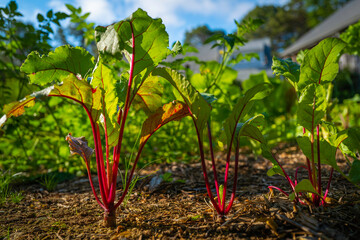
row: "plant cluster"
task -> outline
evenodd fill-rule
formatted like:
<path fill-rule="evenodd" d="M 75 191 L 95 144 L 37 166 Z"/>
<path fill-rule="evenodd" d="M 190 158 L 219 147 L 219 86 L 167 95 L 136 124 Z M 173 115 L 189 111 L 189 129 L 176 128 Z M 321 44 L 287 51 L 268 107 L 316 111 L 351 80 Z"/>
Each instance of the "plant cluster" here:
<path fill-rule="evenodd" d="M 358 130 L 354 129 L 347 129 L 339 132 L 333 123 L 326 121 L 327 110 L 329 107 L 331 94 L 333 89 L 332 82 L 335 78 L 339 70 L 338 62 L 340 54 L 347 44 L 336 38 L 329 38 L 322 41 L 316 46 L 307 52 L 304 57 L 300 66 L 289 59 L 284 60 L 274 57 L 273 62 L 273 69 L 275 74 L 279 76 L 284 76 L 294 87 L 296 91 L 298 100 L 297 109 L 297 123 L 303 128 L 303 132 L 302 136 L 298 136 L 296 140 L 300 148 L 306 157 L 306 165 L 297 167 L 295 171 L 295 176 L 292 181 L 275 156 L 269 156 L 274 164 L 273 168 L 269 170 L 269 175 L 279 174 L 284 176 L 287 180 L 291 188 L 291 195 L 280 189 L 274 186 L 268 187 L 277 189 L 296 201 L 305 204 L 310 203 L 315 206 L 325 205 L 334 169 L 338 171 L 351 182 L 358 184 L 360 172 L 359 163 L 360 163 L 355 154 L 359 149 L 360 144 L 358 136 Z M 351 167 L 348 175 L 345 175 L 338 166 L 336 159 L 337 148 L 341 150 L 345 157 L 349 155 L 353 157 L 353 161 L 348 160 L 348 163 Z M 329 178 L 323 191 L 323 174 L 322 165 L 327 165 L 331 166 Z M 308 178 L 299 181 L 297 177 L 298 173 L 302 168 L 307 172 Z"/>
<path fill-rule="evenodd" d="M 84 161 L 93 193 L 97 202 L 104 210 L 104 226 L 114 227 L 116 223 L 115 213 L 120 204 L 126 203 L 128 194 L 134 186 L 134 172 L 146 144 L 154 133 L 168 123 L 188 117 L 192 120 L 197 138 L 205 183 L 211 203 L 220 216 L 228 214 L 235 198 L 238 174 L 239 149 L 245 137 L 261 146 L 263 155 L 275 165 L 269 170 L 268 175 L 280 174 L 285 177 L 291 188 L 290 194 L 274 186 L 269 188 L 280 190 L 296 202 L 318 206 L 324 205 L 334 168 L 352 182 L 359 183 L 360 165 L 355 153 L 359 150 L 358 130 L 352 128 L 337 132 L 336 127 L 326 119 L 332 89 L 331 84 L 338 71 L 338 58 L 345 45 L 341 40 L 333 38 L 327 39 L 303 55 L 301 67 L 289 60 L 273 59 L 273 69 L 275 74 L 284 76 L 292 85 L 296 92 L 297 123 L 304 128 L 302 136 L 297 137 L 297 142 L 307 158 L 306 165 L 295 169 L 295 178 L 291 179 L 269 147 L 259 127 L 264 125 L 264 115 L 253 113 L 259 111 L 260 102 L 271 94 L 272 84 L 264 78 L 255 84 L 249 82 L 242 92 L 231 85 L 236 77 L 236 70 L 230 69 L 232 65 L 244 59 L 249 59 L 255 55 L 236 54 L 236 49 L 245 43 L 243 35 L 257 26 L 256 22 L 250 21 L 243 24 L 236 23 L 238 28 L 237 33 L 225 35 L 220 33 L 211 37 L 207 42 L 214 42 L 214 47 L 222 48 L 222 62 L 203 62 L 191 58 L 200 65 L 200 73 L 185 77 L 175 69 L 190 59 L 186 58 L 169 63 L 163 61 L 169 56 L 175 56 L 183 49 L 177 41 L 170 50 L 168 36 L 161 19 L 152 19 L 145 11 L 139 9 L 128 18 L 106 27 L 95 27 L 95 36 L 98 53 L 97 59 L 83 48 L 65 45 L 57 48 L 47 55 L 41 55 L 35 51 L 30 53 L 20 68 L 27 75 L 31 84 L 46 87 L 19 100 L 5 105 L 3 111 L 5 115 L 0 120 L 0 127 L 10 118 L 23 115 L 26 110 L 37 109 L 35 103 L 51 97 L 67 99 L 75 103 L 83 109 L 86 114 L 94 143 L 94 149 L 89 146 L 86 136 L 77 137 L 69 133 L 66 137 L 72 155 L 80 155 Z M 227 148 L 224 180 L 220 181 L 214 155 L 214 124 L 216 131 L 223 133 L 221 146 Z M 338 148 L 347 156 L 351 156 L 354 160 L 348 160 L 351 167 L 349 174 L 344 174 L 337 165 L 335 154 Z M 216 195 L 210 186 L 205 158 L 205 143 L 209 144 Z M 231 153 L 235 148 L 234 175 L 230 200 L 226 202 L 228 190 Z M 117 196 L 117 182 L 120 166 L 125 168 L 122 193 Z M 330 178 L 323 191 L 322 165 L 331 165 Z M 95 154 L 97 178 L 100 192 L 96 191 L 93 181 L 91 158 Z M 137 138 L 130 140 L 125 134 L 135 130 L 133 119 L 138 119 L 134 122 L 142 125 Z M 297 174 L 302 168 L 308 172 L 308 179 L 298 181 Z M 135 145 L 137 150 L 130 154 L 125 151 Z M 44 185 L 51 185 L 52 179 L 47 179 Z M 73 14 L 78 11 L 74 7 Z"/>

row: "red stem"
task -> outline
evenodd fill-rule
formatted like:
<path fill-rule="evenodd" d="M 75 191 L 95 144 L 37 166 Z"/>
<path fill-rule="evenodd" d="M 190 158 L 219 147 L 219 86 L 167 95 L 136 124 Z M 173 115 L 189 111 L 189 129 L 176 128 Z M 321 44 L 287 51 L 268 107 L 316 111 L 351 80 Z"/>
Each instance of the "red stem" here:
<path fill-rule="evenodd" d="M 236 193 L 237 183 L 238 171 L 239 153 L 239 144 L 236 145 L 235 156 L 235 167 L 234 180 L 233 187 L 231 195 L 231 198 L 229 204 L 226 209 L 224 213 L 225 216 L 230 210 L 233 204 Z"/>
<path fill-rule="evenodd" d="M 312 171 L 309 158 L 307 157 L 306 156 L 306 161 L 307 165 L 308 175 L 309 179 L 313 186 L 312 174 L 311 171 Z M 303 127 L 303 134 L 304 136 L 306 132 L 306 128 L 304 127 Z"/>
<path fill-rule="evenodd" d="M 124 130 L 125 126 L 125 123 L 128 113 L 130 107 L 129 102 L 131 90 L 133 79 L 135 60 L 135 37 L 132 24 L 133 23 L 129 22 L 132 34 L 132 56 L 130 65 L 130 69 L 128 85 L 125 103 L 123 108 L 124 114 L 120 111 L 118 120 L 122 117 L 119 136 L 118 144 L 114 150 L 114 156 L 112 170 L 113 174 L 112 178 L 112 186 L 110 186 L 114 189 L 116 187 L 117 175 L 117 171 L 119 163 L 121 148 L 123 137 Z M 111 189 L 110 190 L 111 198 L 115 198 L 114 194 L 112 193 L 116 191 Z"/>
<path fill-rule="evenodd" d="M 320 132 L 319 125 L 316 126 L 317 138 L 317 150 L 318 166 L 318 190 L 319 196 L 317 197 L 317 201 L 320 201 L 321 191 L 321 169 L 320 152 Z"/>
<path fill-rule="evenodd" d="M 281 192 L 287 196 L 288 196 L 290 195 L 281 189 L 275 186 L 268 186 L 269 189 L 275 189 Z"/>
<path fill-rule="evenodd" d="M 210 121 L 207 122 L 208 134 L 210 149 L 212 164 L 212 166 L 214 177 L 215 184 L 218 200 L 219 207 L 221 205 L 221 201 L 219 191 L 219 187 L 217 175 L 215 159 L 214 158 L 214 154 L 212 144 L 212 139 L 211 128 Z"/>
<path fill-rule="evenodd" d="M 109 193 L 109 197 L 108 195 L 109 202 L 114 202 L 115 198 L 116 186 L 116 182 L 118 181 L 113 181 L 114 178 L 117 179 L 117 170 L 115 173 L 113 169 L 112 176 L 112 180 L 109 187 L 110 188 Z M 114 162 L 117 155 L 118 148 L 119 142 L 113 149 L 113 164 L 115 164 Z M 121 119 L 122 115 L 122 109 L 120 109 L 118 115 L 117 123 L 120 124 Z"/>
<path fill-rule="evenodd" d="M 312 185 L 315 184 L 313 182 L 312 175 L 312 171 L 310 161 L 308 157 L 306 157 L 307 167 L 309 179 Z"/>
<path fill-rule="evenodd" d="M 106 185 L 106 175 L 103 158 L 102 147 L 100 136 L 99 127 L 97 124 L 95 124 L 96 130 L 94 133 L 94 138 L 96 138 L 97 139 L 93 141 L 97 144 L 95 144 L 95 150 L 97 157 L 96 156 L 97 169 L 99 185 L 101 196 L 103 200 L 105 206 L 108 207 L 108 203 L 107 199 L 108 193 L 108 189 Z"/>
<path fill-rule="evenodd" d="M 228 150 L 226 162 L 226 168 L 225 172 L 224 183 L 222 199 L 222 205 L 220 207 L 223 211 L 225 208 L 225 203 L 226 195 L 227 185 L 228 175 L 230 164 L 231 148 L 232 142 L 232 140 Z"/>
<path fill-rule="evenodd" d="M 326 198 L 329 190 L 331 181 L 332 179 L 334 168 L 331 168 L 331 170 L 329 178 L 325 192 L 323 197 L 322 204 L 323 206 L 325 202 L 325 200 Z"/>
<path fill-rule="evenodd" d="M 218 212 L 218 214 L 222 215 L 222 212 L 214 199 L 214 198 L 212 194 L 208 178 L 206 167 L 205 159 L 204 155 L 203 144 L 199 130 L 196 124 L 195 119 L 192 114 L 189 108 L 189 111 L 193 120 L 195 127 L 198 139 L 199 149 L 201 159 L 203 174 L 208 195 L 212 204 L 217 212 Z"/>
<path fill-rule="evenodd" d="M 309 170 L 304 166 L 300 166 L 296 168 L 295 177 L 295 182 L 294 180 L 295 185 L 297 185 L 297 181 L 298 183 L 297 178 L 298 170 L 301 168 L 303 168 L 307 170 Z"/>
<path fill-rule="evenodd" d="M 285 177 L 289 183 L 291 187 L 293 192 L 295 192 L 295 185 L 290 178 L 283 168 L 282 166 L 277 159 L 274 154 L 270 151 L 268 152 L 270 152 L 272 156 L 275 160 L 281 169 L 285 176 Z"/>
<path fill-rule="evenodd" d="M 232 145 L 234 138 L 236 130 L 236 126 L 241 116 L 243 111 L 248 103 L 246 103 L 241 110 L 239 115 L 235 122 L 235 126 L 233 130 L 232 134 L 228 148 L 228 150 L 226 162 L 226 167 L 224 180 L 224 184 L 222 200 L 222 206 L 219 207 L 223 210 L 225 209 L 225 204 L 227 185 L 228 173 L 230 164 L 230 160 Z"/>
<path fill-rule="evenodd" d="M 85 104 L 78 100 L 74 98 L 68 96 L 62 95 L 50 94 L 49 97 L 61 97 L 69 99 L 74 101 L 80 104 L 85 110 L 87 114 L 91 124 L 93 135 L 95 148 L 96 160 L 98 164 L 99 154 L 97 150 L 99 147 L 96 145 L 98 145 L 97 138 L 97 133 L 98 135 L 95 124 L 96 125 L 92 118 L 91 114 L 89 110 L 85 105 Z M 104 201 L 103 194 L 101 194 L 102 198 L 104 202 L 103 203 L 102 204 L 98 197 L 94 187 L 90 170 L 90 167 L 87 167 L 88 175 L 91 187 L 96 200 L 100 206 L 106 210 L 108 207 L 106 200 Z M 99 185 L 100 191 L 101 193 L 101 185 L 99 180 Z M 100 147 L 101 147 L 101 141 L 100 143 Z"/>
<path fill-rule="evenodd" d="M 126 196 L 131 183 L 131 180 L 133 176 L 136 166 L 142 151 L 145 144 L 147 140 L 143 142 L 144 143 L 140 145 L 137 155 L 134 162 L 129 176 L 127 180 L 125 188 L 119 200 L 114 207 L 116 209 L 123 201 L 125 197 Z"/>
<path fill-rule="evenodd" d="M 106 210 L 106 208 L 101 202 L 98 197 L 96 192 L 94 186 L 91 174 L 89 163 L 86 163 L 87 171 L 90 184 L 93 194 L 94 195 L 96 200 L 101 207 L 105 210 Z"/>
<path fill-rule="evenodd" d="M 105 185 L 107 190 L 109 190 L 110 182 L 110 165 L 109 152 L 108 135 L 106 121 L 105 115 L 104 117 L 104 126 L 105 138 L 105 142 L 106 160 L 106 178 Z"/>

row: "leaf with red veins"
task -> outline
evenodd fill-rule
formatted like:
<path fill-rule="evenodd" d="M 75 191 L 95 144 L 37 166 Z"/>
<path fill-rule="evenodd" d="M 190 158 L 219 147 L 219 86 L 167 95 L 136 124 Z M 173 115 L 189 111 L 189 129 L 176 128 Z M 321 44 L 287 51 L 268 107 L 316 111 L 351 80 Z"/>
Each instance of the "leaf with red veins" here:
<path fill-rule="evenodd" d="M 160 106 L 161 108 L 162 101 L 162 97 L 163 87 L 160 82 L 158 77 L 156 76 L 152 76 L 150 75 L 143 83 L 137 91 L 137 92 L 134 98 L 134 102 L 133 103 L 136 110 L 140 109 L 144 110 L 146 114 L 151 114 L 155 112 Z"/>
<path fill-rule="evenodd" d="M 63 97 L 74 101 L 82 105 L 88 111 L 92 118 L 95 123 L 99 119 L 101 107 L 101 91 L 93 91 L 90 85 L 87 81 L 82 80 L 78 80 L 74 75 L 70 75 L 64 79 L 62 83 L 54 85 L 37 92 L 31 93 L 33 94 L 27 96 L 23 99 L 19 101 L 13 102 L 5 105 L 3 111 L 5 114 L 0 120 L 0 127 L 12 116 L 16 117 L 21 115 L 25 112 L 25 107 L 33 107 L 36 101 L 43 98 L 48 97 Z"/>
<path fill-rule="evenodd" d="M 173 101 L 173 102 L 166 104 L 159 108 L 158 109 L 155 113 L 148 117 L 143 124 L 142 128 L 140 141 L 140 145 L 145 143 L 151 136 L 151 135 L 161 127 L 167 123 L 171 121 L 174 121 L 179 120 L 182 118 L 190 115 L 189 112 L 188 106 L 184 103 L 179 101 Z"/>

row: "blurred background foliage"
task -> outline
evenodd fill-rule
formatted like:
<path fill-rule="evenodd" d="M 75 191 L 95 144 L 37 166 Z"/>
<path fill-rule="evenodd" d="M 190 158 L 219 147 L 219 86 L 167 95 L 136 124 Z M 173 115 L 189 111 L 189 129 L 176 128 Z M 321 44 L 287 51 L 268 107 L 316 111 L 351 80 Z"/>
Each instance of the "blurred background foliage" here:
<path fill-rule="evenodd" d="M 213 103 L 212 126 L 216 136 L 221 136 L 223 122 L 242 93 L 256 84 L 264 82 L 270 82 L 274 88 L 272 93 L 249 114 L 261 113 L 265 115 L 267 124 L 261 128 L 271 146 L 281 142 L 293 142 L 298 130 L 295 117 L 297 97 L 292 85 L 284 79 L 269 77 L 263 72 L 251 75 L 249 79 L 241 82 L 237 81 L 237 71 L 232 68 L 237 62 L 258 57 L 254 54 L 242 55 L 236 51 L 250 39 L 264 36 L 271 37 L 274 53 L 287 46 L 302 34 L 328 16 L 347 1 L 343 0 L 306 1 L 292 0 L 283 6 L 265 5 L 250 11 L 244 19 L 236 23 L 238 32 L 227 34 L 221 30 L 212 30 L 206 26 L 200 26 L 186 33 L 183 49 L 181 57 L 162 63 L 182 72 L 199 91 L 213 95 L 217 100 Z M 44 100 L 25 112 L 24 116 L 10 119 L 0 132 L 0 169 L 26 173 L 30 175 L 57 171 L 79 175 L 86 175 L 86 169 L 81 159 L 77 156 L 70 156 L 65 137 L 70 131 L 74 136 L 85 136 L 93 148 L 90 124 L 85 113 L 80 106 L 62 99 L 50 98 Z M 89 13 L 83 13 L 81 8 L 66 4 L 69 13 L 48 11 L 46 15 L 38 15 L 36 24 L 22 22 L 16 1 L 11 1 L 5 6 L 0 6 L 0 114 L 3 115 L 2 109 L 5 104 L 21 99 L 33 91 L 39 90 L 38 86 L 28 84 L 28 79 L 20 70 L 21 65 L 31 51 L 37 51 L 44 55 L 59 45 L 68 44 L 85 48 L 97 58 L 97 53 L 94 35 L 95 24 L 87 20 Z M 191 118 L 185 118 L 180 121 L 167 124 L 148 141 L 139 163 L 139 167 L 156 162 L 171 162 L 180 161 L 187 162 L 199 159 L 195 130 Z M 359 83 L 359 76 L 345 70 L 340 72 L 333 85 L 333 99 L 328 111 L 328 117 L 341 129 L 360 126 L 360 102 L 359 87 L 354 86 Z M 137 147 L 141 124 L 146 117 L 143 111 L 130 111 L 125 134 L 124 145 L 123 167 L 131 158 L 133 152 Z M 201 61 L 196 57 L 185 56 L 186 53 L 197 51 L 197 47 L 208 43 L 213 44 L 221 53 L 221 61 Z M 348 45 L 348 53 L 359 55 L 358 23 L 340 36 Z M 164 86 L 163 103 L 169 102 L 175 93 L 168 90 L 172 87 L 166 82 L 161 82 Z M 128 69 L 127 62 L 120 62 L 115 67 L 119 72 Z M 196 63 L 199 71 L 191 71 L 185 64 L 189 61 Z M 242 145 L 250 145 L 257 151 L 256 143 L 245 141 Z M 221 152 L 223 145 L 219 144 L 216 149 Z M 70 22 L 63 26 L 65 18 Z"/>

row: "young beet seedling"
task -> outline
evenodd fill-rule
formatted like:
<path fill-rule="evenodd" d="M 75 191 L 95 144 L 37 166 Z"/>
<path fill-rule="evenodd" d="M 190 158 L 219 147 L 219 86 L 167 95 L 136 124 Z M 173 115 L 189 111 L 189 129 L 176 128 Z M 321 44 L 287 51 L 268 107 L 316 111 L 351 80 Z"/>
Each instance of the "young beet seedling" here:
<path fill-rule="evenodd" d="M 260 100 L 267 96 L 272 90 L 272 86 L 268 83 L 262 83 L 264 84 L 259 84 L 250 89 L 239 99 L 229 116 L 225 121 L 223 126 L 226 137 L 227 148 L 225 176 L 223 185 L 219 185 L 218 176 L 216 168 L 216 163 L 214 158 L 212 134 L 210 120 L 207 123 L 207 129 L 210 148 L 210 153 L 217 197 L 217 203 L 211 191 L 211 190 L 207 174 L 204 153 L 202 131 L 194 121 L 197 130 L 199 147 L 202 164 L 203 173 L 208 194 L 213 205 L 218 214 L 222 217 L 228 214 L 232 206 L 235 196 L 237 184 L 240 141 L 240 137 L 247 137 L 262 143 L 266 142 L 257 126 L 263 125 L 264 120 L 262 115 L 258 115 L 244 122 L 240 122 L 243 118 L 251 109 L 254 103 L 258 100 Z M 233 146 L 235 149 L 234 178 L 230 199 L 227 205 L 226 201 L 227 187 L 229 177 L 230 159 Z"/>
<path fill-rule="evenodd" d="M 257 85 L 247 91 L 243 97 L 239 99 L 232 112 L 224 124 L 224 128 L 226 135 L 228 146 L 227 162 L 224 182 L 224 186 L 220 186 L 218 181 L 214 156 L 212 145 L 212 140 L 210 122 L 211 103 L 214 99 L 208 95 L 199 93 L 185 77 L 173 70 L 166 68 L 157 68 L 151 73 L 155 76 L 159 76 L 169 81 L 179 93 L 184 101 L 188 110 L 187 112 L 193 120 L 197 135 L 204 178 L 208 195 L 213 206 L 220 216 L 226 215 L 230 210 L 235 197 L 237 177 L 237 173 L 239 150 L 239 139 L 244 136 L 249 137 L 260 142 L 266 142 L 257 127 L 263 123 L 261 115 L 252 118 L 243 123 L 238 123 L 250 110 L 256 100 L 260 100 L 269 94 L 272 90 L 272 86 L 267 83 Z M 218 202 L 216 202 L 210 186 L 206 167 L 203 140 L 204 139 L 203 132 L 207 127 L 210 146 L 210 150 L 216 190 Z M 230 165 L 231 147 L 233 144 L 236 148 L 235 163 L 235 175 L 231 198 L 229 204 L 226 206 L 225 202 L 227 189 L 228 175 Z"/>
<path fill-rule="evenodd" d="M 157 75 L 165 74 L 171 82 L 173 78 L 167 74 L 173 72 L 169 69 L 158 69 L 157 65 L 170 54 L 174 54 L 181 47 L 177 43 L 172 51 L 168 49 L 168 37 L 161 19 L 151 19 L 144 10 L 139 9 L 127 19 L 106 27 L 96 27 L 96 34 L 97 44 L 100 55 L 96 65 L 92 56 L 83 49 L 76 47 L 62 46 L 57 48 L 47 56 L 39 56 L 36 52 L 32 52 L 21 67 L 22 71 L 28 74 L 31 83 L 40 85 L 55 84 L 40 91 L 32 94 L 19 101 L 4 106 L 5 115 L 0 119 L 0 127 L 9 117 L 22 115 L 27 107 L 33 107 L 35 102 L 43 97 L 63 97 L 74 101 L 82 106 L 86 112 L 90 121 L 94 139 L 95 151 L 89 147 L 84 137 L 74 137 L 70 134 L 65 138 L 69 143 L 71 153 L 80 155 L 85 162 L 91 187 L 97 202 L 104 210 L 104 225 L 110 227 L 116 226 L 115 212 L 126 196 L 132 179 L 135 168 L 145 144 L 155 131 L 165 124 L 189 115 L 189 111 L 186 104 L 179 101 L 174 101 L 162 106 L 161 99 L 162 88 Z M 125 186 L 120 197 L 116 197 L 116 189 L 118 169 L 123 138 L 127 117 L 131 106 L 136 109 L 143 109 L 149 115 L 142 127 L 139 148 Z M 97 171 L 101 201 L 94 187 L 90 169 L 90 163 L 91 155 L 95 152 Z M 122 55 L 126 57 L 130 67 L 128 72 L 122 72 L 119 80 L 118 74 L 112 66 L 122 59 Z M 105 146 L 102 146 L 100 124 L 103 128 Z"/>
<path fill-rule="evenodd" d="M 298 124 L 303 127 L 303 136 L 297 137 L 297 141 L 300 148 L 306 157 L 306 165 L 296 168 L 294 181 L 290 178 L 274 155 L 272 155 L 266 146 L 264 147 L 267 156 L 274 164 L 273 168 L 269 170 L 268 175 L 280 174 L 286 178 L 291 188 L 291 195 L 281 189 L 274 186 L 269 186 L 270 189 L 276 189 L 288 196 L 293 200 L 302 204 L 310 204 L 317 207 L 325 205 L 325 200 L 328 194 L 334 168 L 351 181 L 355 183 L 356 177 L 360 170 L 357 158 L 352 162 L 351 175 L 347 176 L 341 171 L 336 162 L 336 152 L 338 148 L 349 153 L 351 149 L 357 149 L 359 144 L 351 130 L 346 130 L 338 132 L 333 124 L 322 120 L 325 116 L 328 103 L 330 99 L 332 89 L 331 85 L 338 72 L 338 60 L 341 52 L 346 44 L 337 38 L 329 38 L 324 40 L 305 54 L 301 67 L 290 60 L 273 59 L 273 70 L 276 75 L 282 75 L 290 81 L 298 94 L 297 118 Z M 330 175 L 324 192 L 322 181 L 322 165 L 324 164 L 331 166 Z M 307 171 L 308 179 L 304 179 L 299 182 L 297 177 L 298 171 L 302 168 Z M 326 140 L 323 136 L 327 136 Z"/>

